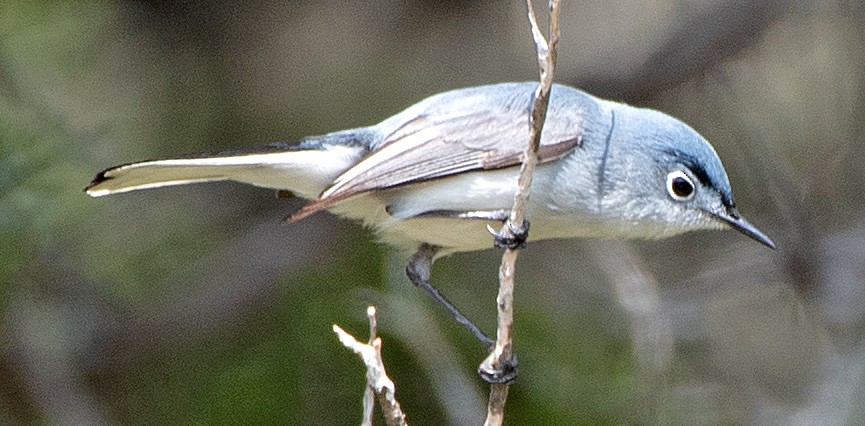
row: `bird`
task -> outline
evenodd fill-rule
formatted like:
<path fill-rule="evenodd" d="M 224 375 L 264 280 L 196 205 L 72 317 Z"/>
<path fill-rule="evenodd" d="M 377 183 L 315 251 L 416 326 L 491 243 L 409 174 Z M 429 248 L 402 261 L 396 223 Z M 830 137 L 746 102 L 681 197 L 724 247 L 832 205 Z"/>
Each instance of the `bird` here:
<path fill-rule="evenodd" d="M 488 226 L 504 223 L 512 208 L 519 170 L 528 141 L 530 111 L 537 82 L 494 84 L 458 89 L 433 95 L 376 124 L 304 138 L 295 144 L 280 143 L 120 165 L 100 172 L 84 190 L 89 196 L 98 197 L 138 190 L 215 181 L 232 181 L 290 193 L 309 201 L 285 219 L 291 223 L 322 211 L 358 221 L 372 230 L 381 242 L 411 255 L 407 269 L 409 280 L 432 295 L 486 345 L 492 341 L 459 313 L 429 282 L 431 263 L 442 256 L 493 247 Z M 658 111 L 603 99 L 566 85 L 553 84 L 538 153 L 538 160 L 524 214 L 532 223 L 528 241 L 569 238 L 657 239 L 697 230 L 733 229 L 774 250 L 774 241 L 743 218 L 736 207 L 727 173 L 711 144 L 684 122 Z"/>

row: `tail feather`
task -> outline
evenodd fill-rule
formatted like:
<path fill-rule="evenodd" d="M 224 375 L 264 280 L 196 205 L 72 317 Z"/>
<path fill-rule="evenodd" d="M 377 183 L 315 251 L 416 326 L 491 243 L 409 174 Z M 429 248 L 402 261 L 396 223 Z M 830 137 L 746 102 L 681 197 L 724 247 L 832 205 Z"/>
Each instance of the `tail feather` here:
<path fill-rule="evenodd" d="M 137 190 L 203 182 L 224 181 L 235 181 L 261 187 L 291 191 L 305 198 L 314 198 L 340 174 L 354 163 L 364 151 L 363 147 L 346 145 L 321 145 L 311 149 L 253 150 L 246 152 L 221 153 L 204 155 L 197 157 L 148 161 L 117 166 L 99 173 L 84 190 L 89 196 L 98 197 Z"/>

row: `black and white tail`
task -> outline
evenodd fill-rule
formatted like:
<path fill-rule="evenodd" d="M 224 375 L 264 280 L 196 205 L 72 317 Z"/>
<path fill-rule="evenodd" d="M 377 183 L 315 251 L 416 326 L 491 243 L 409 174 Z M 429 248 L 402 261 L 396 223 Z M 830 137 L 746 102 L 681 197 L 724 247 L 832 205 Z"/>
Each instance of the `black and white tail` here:
<path fill-rule="evenodd" d="M 298 146 L 276 145 L 215 153 L 179 158 L 147 161 L 116 166 L 99 173 L 84 190 L 89 196 L 98 197 L 137 190 L 215 181 L 234 181 L 261 187 L 290 191 L 304 198 L 314 199 L 344 171 L 353 165 L 367 151 L 363 143 L 348 143 L 344 140 L 334 140 L 333 135 L 327 135 L 317 139 L 312 139 Z"/>

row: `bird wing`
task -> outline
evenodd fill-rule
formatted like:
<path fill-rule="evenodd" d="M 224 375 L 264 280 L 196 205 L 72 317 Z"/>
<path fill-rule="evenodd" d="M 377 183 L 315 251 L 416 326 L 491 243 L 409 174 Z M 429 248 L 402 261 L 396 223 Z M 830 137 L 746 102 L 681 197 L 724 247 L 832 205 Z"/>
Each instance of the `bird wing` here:
<path fill-rule="evenodd" d="M 410 184 L 476 170 L 491 170 L 520 165 L 528 141 L 529 127 L 529 108 L 504 105 L 478 108 L 475 104 L 471 109 L 456 107 L 449 111 L 439 108 L 419 114 L 395 127 L 371 153 L 334 180 L 333 184 L 321 194 L 319 198 L 296 212 L 288 220 L 297 220 L 344 200 L 367 192 Z M 581 144 L 580 115 L 559 113 L 551 106 L 538 153 L 539 163 L 550 162 L 566 155 Z"/>

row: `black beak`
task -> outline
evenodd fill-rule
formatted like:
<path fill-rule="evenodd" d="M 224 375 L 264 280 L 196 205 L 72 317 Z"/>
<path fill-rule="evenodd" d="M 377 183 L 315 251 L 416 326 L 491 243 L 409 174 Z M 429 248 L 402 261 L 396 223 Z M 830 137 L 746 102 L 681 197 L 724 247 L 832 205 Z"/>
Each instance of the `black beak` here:
<path fill-rule="evenodd" d="M 721 213 L 715 212 L 709 212 L 712 216 L 728 225 L 736 230 L 771 249 L 775 249 L 776 246 L 772 240 L 762 232 L 748 222 L 743 218 L 741 216 L 736 209 L 732 207 L 727 207 L 725 212 Z"/>

